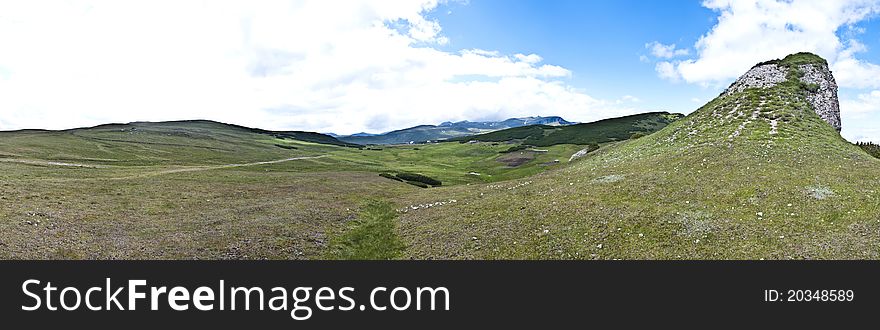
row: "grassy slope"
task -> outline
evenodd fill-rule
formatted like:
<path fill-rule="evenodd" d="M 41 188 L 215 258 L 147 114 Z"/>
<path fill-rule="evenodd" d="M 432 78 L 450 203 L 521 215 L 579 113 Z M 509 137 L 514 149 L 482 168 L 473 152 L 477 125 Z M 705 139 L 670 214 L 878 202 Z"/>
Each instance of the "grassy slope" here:
<path fill-rule="evenodd" d="M 557 159 L 564 161 L 581 147 L 577 145 L 559 145 L 539 155 L 535 160 L 517 168 L 509 168 L 496 160 L 500 152 L 511 146 L 503 144 L 491 144 L 461 145 L 456 143 L 404 146 L 384 146 L 379 150 L 362 150 L 277 137 L 281 133 L 263 131 L 206 121 L 118 124 L 66 131 L 36 131 L 0 132 L 0 159 L 41 160 L 112 167 L 116 171 L 134 170 L 141 166 L 154 166 L 158 168 L 257 162 L 304 156 L 331 155 L 326 158 L 302 161 L 300 166 L 290 168 L 286 163 L 267 167 L 277 170 L 300 171 L 365 171 L 369 172 L 400 171 L 423 173 L 451 184 L 491 182 L 535 174 L 552 167 L 540 165 Z M 480 176 L 469 175 L 470 171 L 480 173 Z M 277 145 L 289 146 L 295 149 L 282 148 Z"/>
<path fill-rule="evenodd" d="M 0 258 L 125 259 L 298 259 L 319 257 L 324 254 L 330 238 L 346 230 L 350 221 L 357 218 L 364 196 L 383 200 L 420 189 L 406 185 L 394 184 L 371 173 L 334 172 L 330 181 L 324 173 L 262 171 L 238 169 L 178 173 L 159 176 L 120 180 L 97 177 L 83 173 L 94 169 L 56 168 L 42 170 L 18 164 L 0 163 Z"/>
<path fill-rule="evenodd" d="M 262 161 L 309 154 L 305 152 L 280 148 L 274 145 L 276 141 L 287 143 L 288 139 L 278 139 L 274 136 L 297 136 L 301 138 L 323 140 L 306 132 L 270 132 L 207 121 L 187 121 L 179 122 L 115 124 L 62 131 L 28 131 L 0 132 L 0 158 L 38 159 L 79 163 L 134 166 L 161 165 L 223 164 Z"/>
<path fill-rule="evenodd" d="M 400 234 L 408 244 L 407 258 L 569 258 L 602 259 L 627 258 L 669 259 L 684 258 L 717 259 L 880 258 L 880 162 L 841 138 L 834 129 L 819 118 L 803 99 L 801 86 L 794 82 L 766 90 L 752 90 L 713 100 L 692 114 L 647 137 L 603 149 L 566 168 L 528 178 L 474 188 L 453 187 L 438 191 L 426 191 L 399 199 L 402 205 L 423 205 L 434 201 L 456 200 L 452 204 L 407 211 L 401 218 Z M 736 137 L 731 136 L 756 111 L 757 119 L 749 121 Z M 779 121 L 778 134 L 770 134 L 772 118 Z"/>
<path fill-rule="evenodd" d="M 331 240 L 327 258 L 345 260 L 386 260 L 398 258 L 405 246 L 396 235 L 395 228 L 396 219 L 398 215 L 393 206 L 386 202 L 370 201 L 363 207 L 358 221 L 354 221 L 347 231 Z"/>
<path fill-rule="evenodd" d="M 566 126 L 557 126 L 535 125 L 513 128 L 472 136 L 454 139 L 458 141 L 505 141 L 516 140 L 528 145 L 537 146 L 548 146 L 567 143 L 585 145 L 627 140 L 635 133 L 649 134 L 661 129 L 670 123 L 680 118 L 683 115 L 664 112 L 655 112 L 634 115 Z"/>
<path fill-rule="evenodd" d="M 446 185 L 492 182 L 528 176 L 554 168 L 559 165 L 542 166 L 542 164 L 558 159 L 563 165 L 571 155 L 583 147 L 576 145 L 561 145 L 548 149 L 547 153 L 538 154 L 536 158 L 528 163 L 515 168 L 511 168 L 496 160 L 510 145 L 485 143 L 466 145 L 455 143 L 441 143 L 427 145 L 385 147 L 381 150 L 365 150 L 361 152 L 352 152 L 348 150 L 337 150 L 332 152 L 332 157 L 308 161 L 321 164 L 317 169 L 332 167 L 354 170 L 405 172 L 420 173 L 438 179 Z M 470 175 L 471 171 L 480 175 Z"/>

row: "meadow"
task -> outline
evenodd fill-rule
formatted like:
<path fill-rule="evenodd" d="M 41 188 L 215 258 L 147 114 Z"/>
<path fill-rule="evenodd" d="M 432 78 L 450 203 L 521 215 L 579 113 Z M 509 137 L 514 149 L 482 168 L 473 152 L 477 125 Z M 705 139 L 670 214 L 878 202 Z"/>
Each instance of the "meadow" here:
<path fill-rule="evenodd" d="M 449 186 L 478 184 L 528 176 L 564 165 L 579 145 L 558 145 L 530 155 L 531 160 L 515 168 L 497 160 L 510 145 L 502 143 L 463 144 L 455 142 L 447 143 L 356 148 L 302 141 L 212 122 L 175 122 L 110 125 L 67 131 L 28 131 L 0 132 L 0 258 L 9 259 L 299 259 L 322 258 L 382 258 L 398 254 L 368 249 L 360 238 L 395 239 L 396 219 L 374 209 L 397 210 L 387 201 L 422 190 L 441 191 Z M 387 171 L 421 173 L 443 182 L 443 187 L 425 189 L 381 177 L 377 174 Z"/>

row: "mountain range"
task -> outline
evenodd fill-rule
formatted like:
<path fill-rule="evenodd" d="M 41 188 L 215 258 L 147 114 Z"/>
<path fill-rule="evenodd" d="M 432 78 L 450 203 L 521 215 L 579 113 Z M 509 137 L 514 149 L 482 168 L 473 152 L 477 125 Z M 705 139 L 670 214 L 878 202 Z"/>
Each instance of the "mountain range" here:
<path fill-rule="evenodd" d="M 487 121 L 473 122 L 469 121 L 449 122 L 444 122 L 439 125 L 421 125 L 404 129 L 392 131 L 380 134 L 360 133 L 344 136 L 334 135 L 340 140 L 346 142 L 365 145 L 372 144 L 378 145 L 387 144 L 405 144 L 432 141 L 446 140 L 451 138 L 478 134 L 510 128 L 532 125 L 562 126 L 575 124 L 557 116 L 544 117 L 534 116 L 535 117 L 512 118 L 501 121 Z"/>
<path fill-rule="evenodd" d="M 559 144 L 573 144 L 586 145 L 628 140 L 634 136 L 643 136 L 654 132 L 683 117 L 682 114 L 663 112 L 650 112 L 639 114 L 606 119 L 588 123 L 573 124 L 565 126 L 554 126 L 538 124 L 511 128 L 476 135 L 453 138 L 452 141 L 476 141 L 489 142 L 518 141 L 524 145 L 533 146 L 547 146 Z"/>

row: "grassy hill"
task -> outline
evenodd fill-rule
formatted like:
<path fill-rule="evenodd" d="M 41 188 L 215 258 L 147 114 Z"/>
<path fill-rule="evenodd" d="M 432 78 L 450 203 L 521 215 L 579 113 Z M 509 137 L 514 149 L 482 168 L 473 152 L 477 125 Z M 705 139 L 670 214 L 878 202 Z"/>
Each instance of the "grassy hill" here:
<path fill-rule="evenodd" d="M 441 197 L 434 192 L 422 192 L 397 199 L 401 205 L 420 205 L 441 200 L 453 200 L 457 203 L 428 208 L 409 208 L 401 216 L 398 232 L 408 247 L 403 258 L 619 259 L 880 259 L 880 162 L 846 141 L 813 111 L 805 99 L 812 91 L 794 75 L 783 83 L 767 89 L 750 89 L 716 98 L 690 115 L 653 134 L 601 149 L 562 169 L 497 185 L 447 188 Z M 824 60 L 797 64 L 824 65 Z"/>
<path fill-rule="evenodd" d="M 300 153 L 277 146 L 293 140 L 342 146 L 358 146 L 337 140 L 327 135 L 308 132 L 277 132 L 255 129 L 209 121 L 175 121 L 154 123 L 146 122 L 100 125 L 95 127 L 56 131 L 31 130 L 0 132 L 0 157 L 76 162 L 105 165 L 153 165 L 222 164 L 271 160 Z"/>
<path fill-rule="evenodd" d="M 684 115 L 665 112 L 652 112 L 602 120 L 594 122 L 563 126 L 532 125 L 508 129 L 477 135 L 452 139 L 460 142 L 471 141 L 500 142 L 505 141 L 518 141 L 525 145 L 544 147 L 559 144 L 600 144 L 610 142 L 627 140 L 635 134 L 646 135 L 652 133 L 681 118 Z"/>

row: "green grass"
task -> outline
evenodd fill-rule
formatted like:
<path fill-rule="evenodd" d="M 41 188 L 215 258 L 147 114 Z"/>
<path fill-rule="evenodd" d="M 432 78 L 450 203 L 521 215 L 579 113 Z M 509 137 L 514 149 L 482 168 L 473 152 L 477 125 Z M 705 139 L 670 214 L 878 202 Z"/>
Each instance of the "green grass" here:
<path fill-rule="evenodd" d="M 406 172 L 417 173 L 437 179 L 445 185 L 455 185 L 494 182 L 523 177 L 554 169 L 565 165 L 571 155 L 586 146 L 567 144 L 543 148 L 547 152 L 537 153 L 534 159 L 518 167 L 509 167 L 498 160 L 511 145 L 503 143 L 490 143 L 462 144 L 455 142 L 446 142 L 423 145 L 384 146 L 381 150 L 360 150 L 348 148 L 328 148 L 324 146 L 311 146 L 299 147 L 298 151 L 319 154 L 328 154 L 330 157 L 299 162 L 297 168 L 288 168 L 283 164 L 251 168 L 256 171 L 267 168 L 277 170 L 300 171 L 367 171 L 375 173 L 387 172 L 400 173 Z M 560 164 L 547 164 L 560 159 Z"/>
<path fill-rule="evenodd" d="M 420 189 L 408 185 L 395 183 L 371 173 L 351 172 L 332 172 L 333 180 L 327 180 L 328 173 L 310 172 L 251 171 L 238 168 L 176 173 L 146 177 L 115 179 L 99 175 L 92 169 L 44 167 L 0 162 L 0 259 L 320 259 L 326 252 L 330 239 L 348 230 L 347 222 L 356 218 L 364 196 L 386 199 Z"/>
<path fill-rule="evenodd" d="M 386 260 L 398 258 L 405 246 L 397 236 L 395 229 L 396 219 L 398 215 L 392 204 L 386 202 L 370 201 L 363 207 L 358 219 L 352 222 L 350 229 L 330 242 L 330 250 L 327 259 L 357 260 Z"/>
<path fill-rule="evenodd" d="M 805 52 L 801 52 L 797 53 L 788 55 L 782 59 L 777 59 L 760 62 L 754 66 L 758 66 L 768 64 L 775 64 L 791 68 L 795 66 L 810 64 L 825 65 L 827 66 L 827 61 L 821 57 L 817 55 L 811 53 Z"/>
<path fill-rule="evenodd" d="M 274 144 L 289 145 L 290 139 L 279 139 L 268 133 L 259 133 L 255 130 L 208 121 L 188 121 L 186 122 L 142 123 L 103 125 L 92 128 L 61 131 L 34 131 L 0 132 L 0 152 L 12 158 L 22 158 L 105 165 L 135 166 L 224 164 L 263 161 L 308 154 L 304 152 L 280 148 Z"/>

